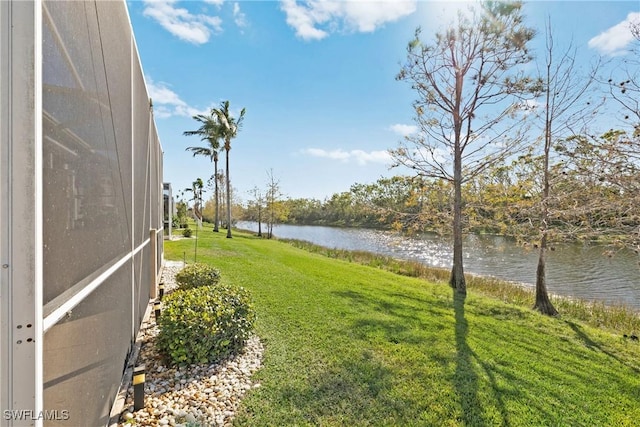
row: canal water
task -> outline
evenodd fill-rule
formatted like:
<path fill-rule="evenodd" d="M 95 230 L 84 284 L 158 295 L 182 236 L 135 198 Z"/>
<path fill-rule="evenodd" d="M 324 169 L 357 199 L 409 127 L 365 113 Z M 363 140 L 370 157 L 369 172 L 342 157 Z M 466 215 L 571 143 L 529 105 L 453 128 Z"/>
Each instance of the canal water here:
<path fill-rule="evenodd" d="M 547 279 L 549 291 L 554 294 L 629 306 L 640 311 L 640 258 L 630 250 L 620 250 L 610 257 L 605 254 L 606 248 L 596 245 L 565 244 L 556 246 L 554 251 L 547 251 Z M 451 269 L 452 247 L 450 240 L 429 233 L 411 238 L 396 232 L 356 228 L 340 228 L 316 226 L 278 225 L 272 230 L 276 237 L 303 240 L 331 248 L 368 251 L 404 259 L 416 260 L 430 266 Z M 464 242 L 464 272 L 504 279 L 530 286 L 534 286 L 538 252 L 535 248 L 519 246 L 511 239 L 500 236 L 484 235 L 467 235 Z M 237 227 L 257 232 L 257 223 L 239 222 Z"/>

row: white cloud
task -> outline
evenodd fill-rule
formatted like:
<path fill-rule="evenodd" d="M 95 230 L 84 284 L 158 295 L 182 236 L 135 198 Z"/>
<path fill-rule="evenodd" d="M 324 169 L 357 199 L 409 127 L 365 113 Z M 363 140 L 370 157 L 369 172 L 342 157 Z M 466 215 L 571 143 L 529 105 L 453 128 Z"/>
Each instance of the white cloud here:
<path fill-rule="evenodd" d="M 349 153 L 341 149 L 329 151 L 322 149 L 310 148 L 303 151 L 312 156 L 317 157 L 333 159 L 339 160 L 348 161 L 349 157 Z"/>
<path fill-rule="evenodd" d="M 180 116 L 191 117 L 200 114 L 207 114 L 210 109 L 200 110 L 190 106 L 184 101 L 164 83 L 155 83 L 149 78 L 147 78 L 147 87 L 149 94 L 154 106 L 154 116 L 159 119 L 168 118 L 174 116 Z"/>
<path fill-rule="evenodd" d="M 176 0 L 145 0 L 145 8 L 143 14 L 155 20 L 163 27 L 172 34 L 185 41 L 196 44 L 202 44 L 208 42 L 212 32 L 218 33 L 222 31 L 222 21 L 219 17 L 200 14 L 194 15 L 184 8 L 180 8 L 176 7 Z M 209 3 L 220 5 L 223 2 L 219 1 L 209 1 Z"/>
<path fill-rule="evenodd" d="M 341 30 L 363 32 L 372 32 L 386 23 L 395 21 L 416 11 L 416 0 L 384 1 L 356 0 L 345 1 L 333 0 L 308 0 L 304 3 L 298 4 L 297 0 L 281 0 L 281 8 L 286 14 L 286 22 L 295 29 L 297 36 L 305 40 L 320 40 L 328 36 L 330 32 Z"/>
<path fill-rule="evenodd" d="M 369 163 L 381 163 L 383 164 L 390 163 L 391 157 L 387 151 L 372 151 L 368 152 L 361 150 L 353 150 L 347 151 L 339 149 L 329 151 L 327 150 L 315 148 L 310 148 L 302 151 L 304 153 L 315 157 L 326 158 L 334 160 L 338 160 L 347 163 L 353 161 L 360 165 L 365 165 Z"/>
<path fill-rule="evenodd" d="M 154 103 L 159 104 L 186 105 L 179 97 L 177 94 L 170 89 L 163 83 L 156 84 L 149 79 L 147 84 L 147 88 L 149 92 L 149 95 L 152 99 Z"/>
<path fill-rule="evenodd" d="M 207 3 L 214 5 L 218 7 L 221 7 L 225 0 L 204 0 L 206 4 Z"/>
<path fill-rule="evenodd" d="M 627 52 L 625 48 L 635 40 L 631 30 L 631 23 L 640 23 L 640 12 L 633 12 L 628 15 L 626 19 L 589 40 L 588 47 L 595 49 L 602 54 L 613 56 L 623 55 Z"/>
<path fill-rule="evenodd" d="M 238 2 L 236 2 L 233 6 L 233 12 L 234 20 L 237 26 L 241 28 L 243 28 L 247 26 L 247 22 L 246 15 L 241 11 L 240 6 Z"/>
<path fill-rule="evenodd" d="M 319 40 L 324 38 L 329 34 L 324 31 L 317 29 L 314 26 L 319 17 L 314 17 L 312 11 L 298 5 L 295 0 L 283 0 L 281 3 L 281 8 L 287 14 L 286 22 L 296 30 L 296 35 L 306 40 Z"/>
<path fill-rule="evenodd" d="M 528 99 L 524 101 L 524 108 L 528 110 L 534 110 L 545 106 L 544 105 L 543 103 L 535 99 Z"/>
<path fill-rule="evenodd" d="M 344 9 L 344 20 L 349 23 L 350 27 L 355 28 L 360 32 L 372 32 L 387 22 L 392 22 L 416 12 L 416 1 L 377 1 L 373 2 L 367 1 L 346 1 L 340 3 Z"/>
<path fill-rule="evenodd" d="M 544 103 L 535 99 L 527 99 L 521 101 L 513 106 L 518 108 L 518 113 L 525 115 L 523 116 L 528 116 L 531 114 L 536 114 L 539 112 L 544 111 L 546 107 Z"/>
<path fill-rule="evenodd" d="M 413 125 L 401 124 L 395 124 L 391 126 L 388 129 L 400 135 L 401 136 L 407 136 L 413 134 L 417 132 L 417 126 Z"/>

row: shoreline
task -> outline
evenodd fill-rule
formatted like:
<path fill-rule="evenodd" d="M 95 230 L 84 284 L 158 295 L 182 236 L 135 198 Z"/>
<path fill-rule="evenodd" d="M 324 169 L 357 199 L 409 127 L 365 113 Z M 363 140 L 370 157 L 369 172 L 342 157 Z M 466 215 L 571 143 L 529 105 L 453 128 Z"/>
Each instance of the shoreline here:
<path fill-rule="evenodd" d="M 563 244 L 548 254 L 547 282 L 550 294 L 614 307 L 623 306 L 640 313 L 640 296 L 634 284 L 638 277 L 638 255 L 628 250 L 614 256 L 619 259 L 611 264 L 611 258 L 604 254 L 598 258 L 598 254 L 606 248 L 598 243 L 575 246 L 570 243 L 566 248 Z M 465 260 L 465 274 L 484 278 L 512 283 L 527 289 L 535 290 L 535 275 L 537 255 L 533 246 L 519 246 L 513 249 L 516 256 L 505 256 L 504 253 L 512 253 L 509 245 L 488 250 L 479 254 L 481 260 L 488 259 L 491 263 L 480 261 L 469 264 Z M 369 248 L 366 240 L 363 245 L 358 245 L 360 237 L 356 235 L 347 245 L 337 244 L 331 239 L 314 239 L 314 233 L 295 236 L 294 232 L 288 230 L 283 237 L 278 235 L 278 230 L 274 230 L 275 238 L 282 240 L 298 240 L 322 247 L 329 251 L 367 252 L 376 256 L 387 257 L 404 262 L 417 262 L 430 269 L 439 269 L 443 271 L 450 271 L 450 267 L 445 265 L 451 261 L 446 257 L 433 255 L 433 243 L 424 242 L 419 239 L 416 247 L 413 241 L 409 241 L 407 250 L 428 251 L 429 258 L 421 258 L 421 255 L 399 251 L 387 250 L 387 239 L 382 239 L 382 248 Z M 586 258 L 601 267 L 593 275 L 581 274 L 590 268 L 584 259 L 587 255 L 593 258 Z M 501 270 L 495 269 L 491 270 L 488 265 L 497 265 L 502 257 L 506 258 L 507 264 Z M 240 225 L 242 229 L 255 234 L 250 223 Z M 610 283 L 611 292 L 604 292 L 600 283 Z M 491 237 L 506 238 L 499 235 L 482 235 L 477 238 Z M 573 262 L 577 263 L 574 270 L 566 266 Z M 361 246 L 364 249 L 343 249 Z M 433 257 L 437 258 L 435 263 L 430 261 Z M 468 251 L 476 250 L 469 246 Z M 380 230 L 370 230 L 375 233 Z"/>

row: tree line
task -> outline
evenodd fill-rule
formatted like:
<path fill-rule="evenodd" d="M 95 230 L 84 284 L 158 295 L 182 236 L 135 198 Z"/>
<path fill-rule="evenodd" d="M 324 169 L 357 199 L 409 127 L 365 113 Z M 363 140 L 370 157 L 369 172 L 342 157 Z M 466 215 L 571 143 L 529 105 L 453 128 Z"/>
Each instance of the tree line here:
<path fill-rule="evenodd" d="M 637 248 L 640 243 L 640 174 L 639 166 L 630 158 L 640 153 L 640 146 L 626 153 L 608 151 L 617 146 L 635 145 L 622 130 L 605 133 L 595 141 L 584 135 L 571 138 L 565 141 L 549 172 L 550 182 L 555 196 L 547 198 L 547 240 L 550 245 L 570 241 L 595 242 L 608 244 L 612 250 L 624 246 Z M 266 220 L 268 211 L 275 216 L 275 223 L 392 229 L 412 233 L 429 231 L 441 234 L 451 234 L 450 226 L 453 200 L 453 189 L 451 183 L 414 176 L 396 176 L 380 179 L 373 183 L 352 185 L 348 191 L 337 193 L 323 200 L 308 198 L 280 198 L 267 204 L 265 199 L 250 199 L 244 207 L 242 218 L 251 221 Z M 540 245 L 540 216 L 544 194 L 544 184 L 540 179 L 543 162 L 542 156 L 525 153 L 503 165 L 494 165 L 462 186 L 464 219 L 463 228 L 465 233 L 485 233 L 512 236 L 524 245 Z"/>
<path fill-rule="evenodd" d="M 535 308 L 545 314 L 556 314 L 546 289 L 546 254 L 555 242 L 567 240 L 602 240 L 617 247 L 630 246 L 637 249 L 640 242 L 640 221 L 638 217 L 638 154 L 640 150 L 640 86 L 638 52 L 622 60 L 615 75 L 607 79 L 600 76 L 601 64 L 597 61 L 586 71 L 577 64 L 575 47 L 557 47 L 550 18 L 544 29 L 545 49 L 535 56 L 529 46 L 537 31 L 525 25 L 522 13 L 522 2 L 481 2 L 458 14 L 458 19 L 428 41 L 423 39 L 420 27 L 408 44 L 406 60 L 401 66 L 396 80 L 408 83 L 415 92 L 414 116 L 417 132 L 407 136 L 391 153 L 395 165 L 414 171 L 412 175 L 381 179 L 373 184 L 356 184 L 349 190 L 323 201 L 304 199 L 280 201 L 281 220 L 294 223 L 397 228 L 407 230 L 429 230 L 452 235 L 453 259 L 450 282 L 458 295 L 466 295 L 462 252 L 463 232 L 490 232 L 513 236 L 538 248 Z M 615 128 L 595 130 L 602 109 L 621 111 Z M 631 24 L 628 30 L 636 39 L 640 38 L 640 25 Z M 530 71 L 532 62 L 538 72 Z"/>
<path fill-rule="evenodd" d="M 266 192 L 256 188 L 243 216 L 266 223 L 268 236 L 275 222 L 395 228 L 410 231 L 430 230 L 452 236 L 453 260 L 449 283 L 460 297 L 466 295 L 462 240 L 464 232 L 489 232 L 512 236 L 539 249 L 534 308 L 545 314 L 556 314 L 546 289 L 546 255 L 555 242 L 568 240 L 605 241 L 616 247 L 640 245 L 638 173 L 640 145 L 640 85 L 638 52 L 620 62 L 614 77 L 602 78 L 598 61 L 585 71 L 576 62 L 576 48 L 556 46 L 550 18 L 544 29 L 545 50 L 534 55 L 529 46 L 538 31 L 525 25 L 521 2 L 480 2 L 459 13 L 457 19 L 426 41 L 419 27 L 406 47 L 406 59 L 395 78 L 410 85 L 416 95 L 413 105 L 416 130 L 390 151 L 394 164 L 412 171 L 411 175 L 382 178 L 373 184 L 354 184 L 349 190 L 322 201 L 311 199 L 283 199 L 272 173 Z M 231 139 L 235 136 L 244 115 L 243 109 L 237 122 L 229 115 L 227 102 L 207 116 L 194 116 L 202 127 L 184 134 L 199 135 L 208 146 L 187 148 L 195 155 L 209 155 L 217 170 L 217 153 L 223 140 L 226 157 L 226 189 L 230 189 L 228 159 Z M 610 129 L 596 129 L 602 109 L 611 110 L 613 104 L 620 112 L 619 121 Z M 231 191 L 227 191 L 227 225 L 231 224 Z M 640 40 L 640 23 L 629 26 L 629 33 Z"/>

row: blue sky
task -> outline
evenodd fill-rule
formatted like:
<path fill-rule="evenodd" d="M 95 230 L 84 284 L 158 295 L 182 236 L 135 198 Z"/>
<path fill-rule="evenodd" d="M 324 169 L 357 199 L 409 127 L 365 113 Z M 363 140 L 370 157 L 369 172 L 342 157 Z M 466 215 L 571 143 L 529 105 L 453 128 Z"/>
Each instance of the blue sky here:
<path fill-rule="evenodd" d="M 396 147 L 403 135 L 412 130 L 412 103 L 414 96 L 407 83 L 395 81 L 395 77 L 405 56 L 405 49 L 417 26 L 423 27 L 423 40 L 430 40 L 443 23 L 453 19 L 457 9 L 467 7 L 461 2 L 409 1 L 233 1 L 212 0 L 204 1 L 128 1 L 128 7 L 150 95 L 153 100 L 157 127 L 164 151 L 164 180 L 172 183 L 174 193 L 188 187 L 198 177 L 206 180 L 214 171 L 209 159 L 191 156 L 185 147 L 202 145 L 197 137 L 184 137 L 182 132 L 198 128 L 191 115 L 206 112 L 228 99 L 236 116 L 244 106 L 247 110 L 244 125 L 231 146 L 231 181 L 238 197 L 246 201 L 253 186 L 265 189 L 269 169 L 279 181 L 282 193 L 288 198 L 311 197 L 321 199 L 349 189 L 354 182 L 367 183 L 402 171 L 388 169 L 391 162 L 386 150 Z M 632 42 L 627 28 L 629 20 L 640 20 L 640 1 L 537 1 L 525 3 L 524 11 L 528 23 L 540 32 L 532 45 L 534 51 L 544 47 L 544 21 L 550 16 L 558 44 L 574 43 L 579 62 L 587 66 L 598 54 L 612 60 L 611 66 L 624 57 Z"/>

